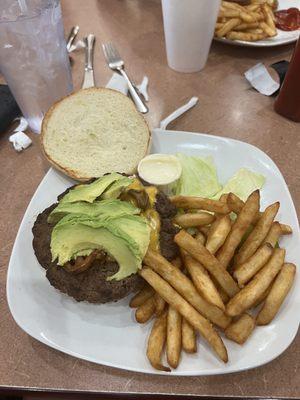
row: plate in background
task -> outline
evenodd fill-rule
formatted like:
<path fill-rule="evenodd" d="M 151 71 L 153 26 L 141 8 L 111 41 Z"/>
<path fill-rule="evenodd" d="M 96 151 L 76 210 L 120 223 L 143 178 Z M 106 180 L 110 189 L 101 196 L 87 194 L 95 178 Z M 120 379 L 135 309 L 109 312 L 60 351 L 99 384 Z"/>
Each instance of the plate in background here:
<path fill-rule="evenodd" d="M 236 41 L 223 38 L 213 38 L 217 41 L 234 45 L 238 46 L 259 47 L 271 47 L 289 44 L 295 42 L 298 38 L 300 34 L 300 30 L 292 31 L 284 31 L 277 29 L 278 33 L 276 37 L 260 40 L 255 42 L 251 42 L 236 40 Z M 279 10 L 285 9 L 293 7 L 300 9 L 300 0 L 279 0 L 279 4 L 278 9 Z"/>

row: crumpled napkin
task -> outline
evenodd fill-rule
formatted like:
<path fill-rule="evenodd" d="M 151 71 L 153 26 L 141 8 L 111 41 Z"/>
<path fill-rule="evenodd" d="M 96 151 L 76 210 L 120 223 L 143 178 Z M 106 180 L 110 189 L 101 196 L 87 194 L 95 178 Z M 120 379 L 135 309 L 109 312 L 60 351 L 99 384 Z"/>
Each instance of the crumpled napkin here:
<path fill-rule="evenodd" d="M 74 44 L 72 44 L 69 50 L 69 53 L 80 50 L 84 48 L 85 48 L 85 44 L 83 40 L 79 40 Z"/>
<path fill-rule="evenodd" d="M 25 149 L 29 147 L 32 143 L 32 141 L 24 132 L 28 127 L 28 123 L 24 117 L 18 118 L 20 121 L 18 126 L 14 129 L 14 133 L 9 137 L 9 141 L 13 144 L 14 149 L 18 152 L 20 152 Z"/>
<path fill-rule="evenodd" d="M 245 72 L 244 74 L 247 80 L 251 85 L 254 88 L 263 95 L 270 96 L 276 92 L 280 87 L 280 83 L 276 82 L 271 76 L 264 64 L 259 63 L 254 66 Z"/>
<path fill-rule="evenodd" d="M 128 94 L 128 88 L 127 84 L 125 80 L 121 75 L 117 73 L 113 73 L 113 74 L 106 86 L 106 88 L 117 90 L 126 95 Z M 135 85 L 139 91 L 144 97 L 145 101 L 149 101 L 148 88 L 148 86 L 149 80 L 147 76 L 144 76 L 142 81 L 139 85 Z"/>

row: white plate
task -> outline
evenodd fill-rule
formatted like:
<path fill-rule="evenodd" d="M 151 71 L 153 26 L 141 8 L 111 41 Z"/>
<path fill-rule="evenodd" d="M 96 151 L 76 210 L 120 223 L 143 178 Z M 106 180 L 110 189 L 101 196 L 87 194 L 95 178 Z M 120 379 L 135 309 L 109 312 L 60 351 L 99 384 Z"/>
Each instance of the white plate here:
<path fill-rule="evenodd" d="M 277 46 L 284 45 L 295 42 L 298 38 L 300 34 L 300 30 L 292 31 L 283 31 L 278 29 L 278 33 L 275 37 L 262 40 L 254 42 L 250 42 L 237 40 L 235 41 L 224 38 L 215 38 L 215 40 L 233 45 L 239 46 L 260 47 L 272 47 Z M 300 0 L 279 0 L 278 10 L 287 9 L 293 7 L 300 8 Z"/>
<path fill-rule="evenodd" d="M 151 368 L 146 358 L 145 351 L 147 339 L 151 324 L 142 326 L 134 322 L 133 311 L 128 308 L 128 298 L 114 304 L 102 305 L 94 305 L 86 303 L 78 303 L 51 287 L 46 278 L 44 269 L 37 262 L 32 247 L 32 236 L 31 229 L 37 215 L 56 200 L 57 195 L 73 183 L 51 168 L 41 183 L 31 201 L 22 221 L 14 246 L 8 270 L 7 292 L 8 302 L 12 315 L 19 326 L 30 335 L 49 346 L 76 357 L 97 363 L 129 370 L 148 373 L 160 373 Z M 187 154 L 201 156 L 212 155 L 215 159 L 221 182 L 226 181 L 239 167 L 247 167 L 266 176 L 266 184 L 262 192 L 262 207 L 277 200 L 281 202 L 279 217 L 280 221 L 290 224 L 294 231 L 294 235 L 282 238 L 282 244 L 287 250 L 287 260 L 300 264 L 300 238 L 296 212 L 287 186 L 280 172 L 272 160 L 264 153 L 251 145 L 234 140 L 201 134 L 155 130 L 153 134 L 152 152 L 173 153 L 180 151 Z M 226 366 L 216 358 L 206 345 L 200 341 L 199 355 L 183 355 L 180 366 L 172 375 L 206 375 L 221 374 L 253 368 L 268 362 L 280 355 L 290 344 L 295 336 L 299 326 L 300 291 L 293 288 L 276 318 L 269 326 L 257 328 L 252 336 L 243 347 L 226 340 L 230 360 Z M 297 277 L 296 287 L 300 285 L 300 273 Z"/>

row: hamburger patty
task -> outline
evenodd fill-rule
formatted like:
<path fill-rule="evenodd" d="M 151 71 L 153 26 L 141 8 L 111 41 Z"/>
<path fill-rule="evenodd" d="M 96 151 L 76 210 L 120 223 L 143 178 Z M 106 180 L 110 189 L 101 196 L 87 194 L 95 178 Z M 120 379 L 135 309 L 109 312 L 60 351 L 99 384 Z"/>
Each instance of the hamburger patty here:
<path fill-rule="evenodd" d="M 139 289 L 142 285 L 142 280 L 139 275 L 134 274 L 120 281 L 108 281 L 107 278 L 117 272 L 119 268 L 118 263 L 104 260 L 95 260 L 89 269 L 81 273 L 77 274 L 68 272 L 62 267 L 51 261 L 52 258 L 50 249 L 51 233 L 53 226 L 47 223 L 48 214 L 56 207 L 56 203 L 39 214 L 32 229 L 34 237 L 33 242 L 33 246 L 35 254 L 41 266 L 47 270 L 46 276 L 52 286 L 79 301 L 87 301 L 93 303 L 104 303 L 118 300 Z"/>
<path fill-rule="evenodd" d="M 46 275 L 51 285 L 72 297 L 78 301 L 87 301 L 91 303 L 105 303 L 119 300 L 125 297 L 129 294 L 136 291 L 142 287 L 143 283 L 139 275 L 135 274 L 119 281 L 108 281 L 107 278 L 117 272 L 119 268 L 118 264 L 115 262 L 106 262 L 102 263 L 98 260 L 95 260 L 90 268 L 82 273 L 76 274 L 67 272 L 63 267 L 57 265 L 53 265 L 47 270 Z"/>
<path fill-rule="evenodd" d="M 138 274 L 134 274 L 120 281 L 108 281 L 107 278 L 117 272 L 119 268 L 117 263 L 106 259 L 100 260 L 96 259 L 88 270 L 81 273 L 71 273 L 67 271 L 62 267 L 51 261 L 51 252 L 50 248 L 52 225 L 48 224 L 47 219 L 52 210 L 58 205 L 54 204 L 38 215 L 32 230 L 33 234 L 33 246 L 35 254 L 41 266 L 46 269 L 46 276 L 52 286 L 79 301 L 87 301 L 93 303 L 104 303 L 118 300 L 137 290 L 143 285 L 143 281 Z M 173 239 L 177 231 L 170 219 L 177 211 L 165 195 L 159 194 L 157 197 L 156 209 L 160 214 L 162 222 L 160 236 L 160 241 L 161 253 L 170 260 L 174 259 L 178 254 L 178 249 Z M 60 199 L 67 191 L 59 196 Z"/>

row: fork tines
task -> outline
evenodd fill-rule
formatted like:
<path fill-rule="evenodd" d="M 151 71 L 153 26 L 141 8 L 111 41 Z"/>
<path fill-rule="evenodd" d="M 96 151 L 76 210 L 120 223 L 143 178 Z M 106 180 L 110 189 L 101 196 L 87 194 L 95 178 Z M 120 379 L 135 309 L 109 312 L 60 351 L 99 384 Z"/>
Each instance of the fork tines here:
<path fill-rule="evenodd" d="M 109 42 L 110 43 L 106 43 L 102 44 L 104 55 L 108 64 L 111 64 L 122 63 L 123 65 L 123 61 L 118 51 L 114 45 L 113 43 Z M 112 66 L 109 67 L 113 68 Z"/>

